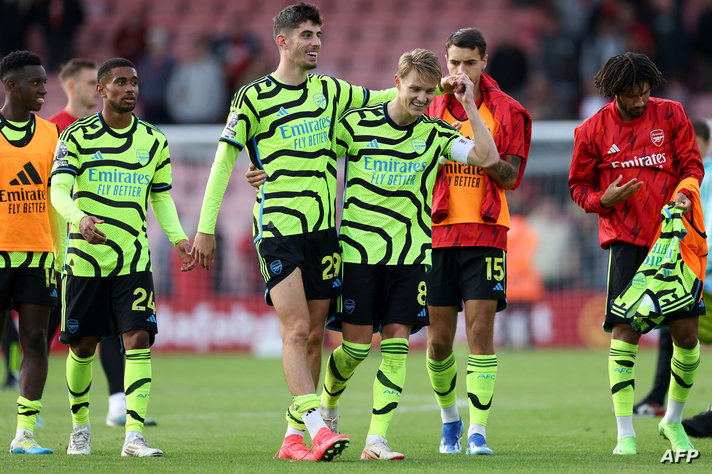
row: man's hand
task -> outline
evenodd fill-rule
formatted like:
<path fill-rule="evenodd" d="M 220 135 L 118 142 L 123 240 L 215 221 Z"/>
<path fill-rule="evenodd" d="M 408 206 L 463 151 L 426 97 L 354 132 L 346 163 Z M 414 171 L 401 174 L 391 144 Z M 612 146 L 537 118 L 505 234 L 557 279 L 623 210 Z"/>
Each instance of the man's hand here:
<path fill-rule="evenodd" d="M 80 222 L 79 227 L 80 232 L 87 242 L 93 244 L 104 244 L 107 239 L 106 234 L 97 229 L 96 225 L 104 223 L 104 221 L 94 216 L 84 216 Z"/>
<path fill-rule="evenodd" d="M 191 270 L 195 267 L 197 263 L 191 254 L 191 248 L 190 243 L 186 240 L 180 240 L 175 246 L 178 256 L 181 262 L 181 266 L 180 269 L 183 273 Z"/>
<path fill-rule="evenodd" d="M 210 267 L 213 261 L 216 248 L 216 240 L 214 235 L 197 232 L 190 254 L 197 263 L 206 270 L 210 270 Z"/>
<path fill-rule="evenodd" d="M 600 204 L 605 208 L 610 208 L 626 200 L 641 189 L 644 184 L 635 178 L 620 186 L 623 178 L 621 174 L 614 182 L 610 184 L 600 199 Z"/>
<path fill-rule="evenodd" d="M 683 193 L 676 193 L 675 200 L 675 208 L 683 209 L 683 213 L 687 212 L 692 208 L 692 203 L 688 197 Z"/>
<path fill-rule="evenodd" d="M 246 179 L 250 185 L 257 189 L 265 182 L 267 176 L 264 170 L 260 170 L 255 167 L 251 162 L 245 174 Z"/>
<path fill-rule="evenodd" d="M 455 76 L 451 75 L 449 75 L 441 79 L 439 86 L 441 91 L 447 94 L 449 94 L 453 93 Z"/>
<path fill-rule="evenodd" d="M 468 76 L 463 73 L 461 73 L 454 76 L 453 93 L 458 101 L 464 104 L 467 102 L 474 104 L 474 85 Z"/>

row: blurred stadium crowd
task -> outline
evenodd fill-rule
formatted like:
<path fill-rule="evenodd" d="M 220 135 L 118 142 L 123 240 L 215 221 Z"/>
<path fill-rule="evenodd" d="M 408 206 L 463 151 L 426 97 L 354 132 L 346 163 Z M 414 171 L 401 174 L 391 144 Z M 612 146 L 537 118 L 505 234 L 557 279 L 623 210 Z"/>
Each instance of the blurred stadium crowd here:
<path fill-rule="evenodd" d="M 323 43 L 318 70 L 373 89 L 392 86 L 392 66 L 403 51 L 418 47 L 430 48 L 444 58 L 444 42 L 449 34 L 464 26 L 480 27 L 489 43 L 488 71 L 506 91 L 526 105 L 534 120 L 578 119 L 589 115 L 603 103 L 592 85 L 592 77 L 606 58 L 628 50 L 646 53 L 657 63 L 669 83 L 657 94 L 683 102 L 691 116 L 712 116 L 712 0 L 453 0 L 316 0 L 325 19 Z M 142 116 L 153 123 L 210 123 L 222 121 L 227 101 L 237 87 L 267 72 L 276 64 L 277 54 L 272 38 L 271 19 L 289 0 L 242 0 L 235 2 L 210 0 L 7 0 L 0 3 L 0 55 L 23 47 L 39 53 L 53 72 L 71 56 L 89 57 L 100 62 L 112 56 L 128 57 L 140 67 L 142 86 Z M 56 77 L 51 80 L 51 92 L 45 113 L 52 114 L 62 107 L 63 99 Z M 200 108 L 190 106 L 200 101 Z"/>
<path fill-rule="evenodd" d="M 652 94 L 682 102 L 691 118 L 712 117 L 712 0 L 310 0 L 319 6 L 325 20 L 317 73 L 329 74 L 372 89 L 392 88 L 397 58 L 405 51 L 419 46 L 436 52 L 444 65 L 444 42 L 450 34 L 462 27 L 478 27 L 488 40 L 489 62 L 485 71 L 527 108 L 535 122 L 530 160 L 520 190 L 507 196 L 511 211 L 524 219 L 513 219 L 508 260 L 510 313 L 498 335 L 498 343 L 550 345 L 592 343 L 590 334 L 600 333 L 602 300 L 605 289 L 607 255 L 598 245 L 596 216 L 584 214 L 568 197 L 567 176 L 573 148 L 573 127 L 607 102 L 593 87 L 593 76 L 608 57 L 630 50 L 648 54 L 663 72 L 668 84 Z M 193 236 L 213 154 L 232 94 L 242 85 L 273 70 L 279 59 L 272 37 L 272 17 L 293 0 L 5 0 L 0 3 L 0 57 L 15 49 L 28 49 L 41 55 L 48 70 L 47 100 L 40 115 L 47 118 L 64 107 L 66 101 L 57 76 L 59 67 L 71 57 L 88 57 L 100 63 L 113 56 L 127 57 L 137 65 L 141 84 L 137 115 L 162 127 L 171 145 L 174 179 L 174 197 L 188 235 Z M 152 254 L 157 293 L 162 296 L 162 331 L 175 341 L 183 337 L 187 346 L 195 337 L 193 322 L 210 313 L 225 324 L 213 336 L 229 338 L 224 347 L 247 346 L 250 342 L 227 337 L 233 320 L 247 321 L 267 310 L 262 301 L 264 286 L 257 267 L 251 235 L 251 206 L 255 192 L 243 182 L 229 187 L 224 212 L 232 215 L 216 229 L 219 259 L 210 275 L 201 270 L 181 275 L 171 260 L 170 245 L 153 221 Z M 543 121 L 559 121 L 551 140 L 538 135 Z M 232 180 L 243 180 L 244 165 L 236 167 Z"/>

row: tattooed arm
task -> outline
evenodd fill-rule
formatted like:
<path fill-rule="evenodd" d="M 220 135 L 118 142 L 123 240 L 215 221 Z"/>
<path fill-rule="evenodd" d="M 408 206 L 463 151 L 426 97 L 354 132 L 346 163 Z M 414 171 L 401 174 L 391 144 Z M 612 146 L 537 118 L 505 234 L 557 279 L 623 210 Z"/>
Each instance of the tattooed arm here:
<path fill-rule="evenodd" d="M 522 158 L 516 155 L 505 155 L 494 165 L 486 169 L 487 174 L 496 181 L 498 185 L 504 189 L 511 189 L 516 182 L 518 176 Z"/>

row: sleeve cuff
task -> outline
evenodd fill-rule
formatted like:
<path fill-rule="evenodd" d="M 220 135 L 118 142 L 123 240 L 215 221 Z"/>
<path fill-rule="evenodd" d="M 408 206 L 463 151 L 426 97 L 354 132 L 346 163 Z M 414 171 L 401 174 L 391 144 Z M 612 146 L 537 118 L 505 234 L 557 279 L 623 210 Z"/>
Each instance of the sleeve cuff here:
<path fill-rule="evenodd" d="M 686 188 L 683 188 L 678 191 L 679 193 L 683 193 L 687 198 L 691 200 L 693 199 L 693 195 L 691 191 Z"/>
<path fill-rule="evenodd" d="M 591 208 L 591 212 L 594 212 L 598 214 L 606 214 L 612 211 L 613 207 L 609 208 L 604 207 L 601 203 L 600 199 L 603 193 L 600 193 L 593 196 L 589 203 Z"/>

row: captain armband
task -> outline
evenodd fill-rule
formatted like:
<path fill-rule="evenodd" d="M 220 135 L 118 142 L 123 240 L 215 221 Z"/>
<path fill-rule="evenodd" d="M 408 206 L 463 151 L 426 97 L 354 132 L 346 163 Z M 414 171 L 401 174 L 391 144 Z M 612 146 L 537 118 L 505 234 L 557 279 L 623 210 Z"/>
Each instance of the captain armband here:
<path fill-rule="evenodd" d="M 450 150 L 450 158 L 454 161 L 467 165 L 468 165 L 468 160 L 467 158 L 470 151 L 475 147 L 475 143 L 471 140 L 464 137 L 458 137 L 452 144 Z"/>

